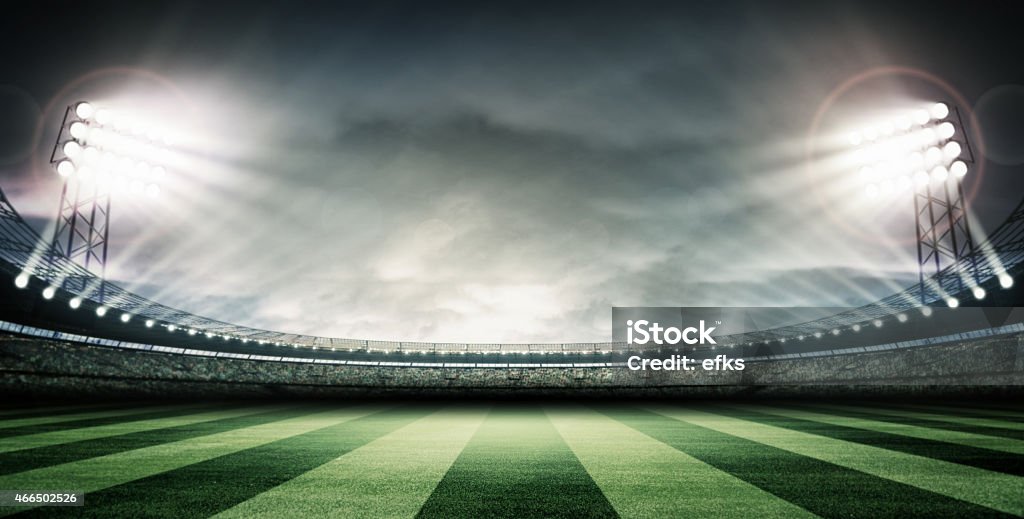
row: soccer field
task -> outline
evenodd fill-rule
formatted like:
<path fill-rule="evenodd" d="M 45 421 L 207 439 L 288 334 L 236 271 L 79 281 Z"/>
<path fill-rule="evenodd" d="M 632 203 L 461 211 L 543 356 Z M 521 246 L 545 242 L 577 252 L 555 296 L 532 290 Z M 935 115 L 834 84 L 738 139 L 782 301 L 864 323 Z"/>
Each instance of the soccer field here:
<path fill-rule="evenodd" d="M 0 490 L 85 492 L 84 507 L 0 508 L 0 516 L 183 517 L 530 517 L 794 517 L 1021 516 L 1024 509 L 1024 408 L 985 406 L 972 409 L 938 405 L 743 404 L 555 405 L 363 404 L 284 403 L 271 405 L 209 404 L 67 406 L 0 410 Z"/>

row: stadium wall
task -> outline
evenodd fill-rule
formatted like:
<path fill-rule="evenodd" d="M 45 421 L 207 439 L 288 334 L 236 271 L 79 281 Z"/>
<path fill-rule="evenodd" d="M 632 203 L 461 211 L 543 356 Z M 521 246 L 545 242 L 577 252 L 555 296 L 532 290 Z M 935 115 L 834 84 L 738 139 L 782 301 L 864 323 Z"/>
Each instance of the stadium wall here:
<path fill-rule="evenodd" d="M 509 369 L 468 368 L 372 367 L 270 362 L 237 359 L 199 357 L 119 349 L 8 335 L 0 336 L 0 389 L 5 395 L 36 398 L 159 397 L 187 398 L 381 396 L 550 396 L 748 396 L 833 395 L 856 391 L 857 395 L 898 394 L 1019 393 L 1024 384 L 1024 333 L 977 340 L 861 354 L 749 363 L 743 372 L 688 371 L 634 372 L 620 368 L 531 368 Z"/>

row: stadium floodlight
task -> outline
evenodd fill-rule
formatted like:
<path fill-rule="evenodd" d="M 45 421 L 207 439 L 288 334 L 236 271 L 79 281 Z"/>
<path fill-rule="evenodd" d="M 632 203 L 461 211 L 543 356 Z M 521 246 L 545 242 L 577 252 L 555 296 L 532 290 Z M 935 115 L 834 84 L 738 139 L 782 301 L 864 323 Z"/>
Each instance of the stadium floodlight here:
<path fill-rule="evenodd" d="M 897 315 L 897 319 L 900 323 L 904 323 L 908 320 L 908 316 L 904 313 L 901 313 Z"/>
<path fill-rule="evenodd" d="M 952 123 L 948 122 L 944 122 L 936 127 L 935 131 L 938 137 L 942 139 L 950 139 L 955 133 L 955 127 Z"/>
<path fill-rule="evenodd" d="M 81 307 L 82 302 L 82 298 L 77 296 L 72 298 L 69 301 L 69 307 L 72 309 L 77 309 Z"/>
<path fill-rule="evenodd" d="M 923 109 L 918 109 L 913 112 L 911 117 L 914 124 L 919 125 L 923 125 L 928 123 L 931 118 L 931 114 L 927 110 Z"/>
<path fill-rule="evenodd" d="M 120 317 L 121 322 L 124 323 L 128 323 L 131 319 L 131 315 L 128 313 L 123 313 Z"/>
<path fill-rule="evenodd" d="M 177 326 L 173 324 L 169 324 L 167 327 L 168 332 L 172 332 L 172 333 L 177 330 Z"/>
<path fill-rule="evenodd" d="M 62 147 L 62 151 L 67 158 L 72 159 L 78 159 L 81 155 L 83 150 L 81 145 L 75 141 L 67 141 Z"/>
<path fill-rule="evenodd" d="M 945 159 L 950 160 L 958 158 L 962 152 L 962 148 L 958 142 L 954 141 L 949 141 L 943 148 L 943 152 Z"/>
<path fill-rule="evenodd" d="M 73 163 L 69 160 L 65 160 L 58 163 L 57 167 L 57 171 L 60 176 L 66 178 L 74 174 L 76 169 Z"/>
<path fill-rule="evenodd" d="M 145 325 L 147 328 L 151 328 L 155 325 L 155 321 L 151 319 L 149 319 L 145 321 Z"/>
<path fill-rule="evenodd" d="M 1008 289 L 1013 286 L 1014 282 L 1013 278 L 1007 273 L 1001 273 L 998 277 L 1001 288 Z"/>
<path fill-rule="evenodd" d="M 53 286 L 47 286 L 42 292 L 42 297 L 47 300 L 51 299 L 55 296 L 56 292 L 56 288 Z"/>
<path fill-rule="evenodd" d="M 113 113 L 108 109 L 102 108 L 95 111 L 95 119 L 96 123 L 102 126 L 108 125 L 112 123 L 113 117 Z"/>
<path fill-rule="evenodd" d="M 92 118 L 95 113 L 95 109 L 90 103 L 86 102 L 80 102 L 75 105 L 74 109 L 74 113 L 81 119 L 86 120 Z"/>
<path fill-rule="evenodd" d="M 100 305 L 102 306 L 97 307 L 95 312 L 98 317 L 103 317 L 107 314 L 108 310 L 109 309 L 105 306 Z"/>
<path fill-rule="evenodd" d="M 959 301 L 956 297 L 950 297 L 946 299 L 946 303 L 949 308 L 955 308 L 959 307 L 960 302 Z"/>
<path fill-rule="evenodd" d="M 20 289 L 24 289 L 28 286 L 30 279 L 29 275 L 25 273 L 21 273 L 15 278 L 14 282 L 15 286 Z"/>
<path fill-rule="evenodd" d="M 985 298 L 987 293 L 983 287 L 975 286 L 972 290 L 972 294 L 977 300 L 981 300 Z"/>
<path fill-rule="evenodd" d="M 166 160 L 168 151 L 161 142 L 139 137 L 115 123 L 124 117 L 106 107 L 97 107 L 85 101 L 68 105 L 49 161 L 63 181 L 56 223 L 49 249 L 51 260 L 61 255 L 79 263 L 88 270 L 96 272 L 101 280 L 105 278 L 109 242 L 111 197 L 122 186 L 129 187 L 128 192 L 137 195 L 159 196 L 161 189 L 160 184 L 166 180 Z M 100 283 L 97 301 L 102 305 L 104 301 L 105 283 Z M 150 136 L 160 137 L 159 133 L 146 126 Z M 158 162 L 160 174 L 151 173 Z"/>
<path fill-rule="evenodd" d="M 929 317 L 932 315 L 933 311 L 931 307 L 929 306 L 922 306 L 921 309 L 922 316 Z"/>
<path fill-rule="evenodd" d="M 87 141 L 90 133 L 89 128 L 85 123 L 81 122 L 73 122 L 69 127 L 69 132 L 71 136 L 75 139 L 79 141 Z"/>
<path fill-rule="evenodd" d="M 861 329 L 861 325 L 859 324 L 855 324 L 852 326 L 852 330 L 855 332 L 859 332 Z"/>
<path fill-rule="evenodd" d="M 975 160 L 958 108 L 939 102 L 909 110 L 893 118 L 873 124 L 849 140 L 854 146 L 855 167 L 867 197 L 877 202 L 889 201 L 900 192 L 912 191 L 919 270 L 920 303 L 925 306 L 931 301 L 943 299 L 948 292 L 959 293 L 979 284 L 978 257 L 968 220 L 967 202 L 963 194 L 962 184 Z"/>
<path fill-rule="evenodd" d="M 968 169 L 966 164 L 962 161 L 959 160 L 952 163 L 949 168 L 949 172 L 956 178 L 961 179 L 967 174 Z"/>
<path fill-rule="evenodd" d="M 879 328 L 883 326 L 883 324 L 882 320 L 878 319 L 877 319 L 873 321 L 874 326 L 877 328 Z"/>

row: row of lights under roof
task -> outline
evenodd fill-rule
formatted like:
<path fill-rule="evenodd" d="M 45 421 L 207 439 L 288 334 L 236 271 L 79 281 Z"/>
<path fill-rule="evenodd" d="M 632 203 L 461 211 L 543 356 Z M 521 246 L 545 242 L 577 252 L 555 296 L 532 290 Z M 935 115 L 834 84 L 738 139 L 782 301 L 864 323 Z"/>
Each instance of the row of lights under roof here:
<path fill-rule="evenodd" d="M 246 343 L 251 342 L 249 338 L 218 334 L 211 332 L 201 332 L 209 339 L 217 337 L 222 338 L 226 341 L 234 339 Z M 1013 278 L 1004 272 L 998 275 L 1000 286 L 1005 289 L 1013 287 Z M 25 289 L 29 282 L 29 274 L 21 273 L 15 279 L 16 288 Z M 54 298 L 58 289 L 51 285 L 43 289 L 42 297 L 47 300 Z M 511 352 L 507 351 L 496 352 L 502 355 L 513 354 L 537 354 L 546 355 L 548 351 L 519 351 Z M 74 296 L 69 301 L 69 307 L 76 310 L 81 307 L 83 300 L 80 296 Z M 432 353 L 444 355 L 449 353 L 454 354 L 467 354 L 466 349 L 455 352 L 420 350 L 415 350 L 421 354 Z M 983 288 L 976 286 L 971 290 L 976 299 L 981 300 L 986 294 Z M 98 317 L 104 317 L 110 311 L 107 306 L 101 305 L 96 308 L 95 312 Z M 949 297 L 945 301 L 950 308 L 958 308 L 959 300 L 954 297 Z M 128 324 L 134 316 L 125 311 L 120 317 L 121 322 Z M 923 316 L 928 317 L 932 316 L 932 307 L 922 306 L 921 311 Z M 905 313 L 896 314 L 897 322 L 904 323 L 909 319 Z M 724 344 L 730 348 L 737 346 L 752 346 L 755 342 Z M 859 332 L 863 326 L 857 322 L 848 328 L 854 332 Z M 160 325 L 172 333 L 179 327 L 173 324 Z M 761 344 L 776 342 L 785 343 L 787 339 L 782 338 L 759 342 Z M 827 332 L 836 337 L 842 333 L 842 329 L 834 328 Z M 147 319 L 144 324 L 148 328 L 155 327 L 156 321 L 152 319 Z M 883 319 L 876 319 L 871 322 L 877 328 L 883 327 Z M 372 350 L 366 347 L 365 353 L 378 352 L 388 354 L 392 350 Z M 550 352 L 554 353 L 577 353 L 585 355 L 590 354 L 589 349 L 576 352 Z M 820 331 L 811 334 L 816 339 L 822 338 L 826 332 Z M 201 331 L 188 328 L 187 333 L 191 336 L 197 335 Z M 796 339 L 802 341 L 809 336 L 800 334 Z M 408 354 L 413 350 L 400 349 L 396 351 Z M 255 340 L 260 345 L 266 345 L 269 341 Z M 280 342 L 272 342 L 273 346 L 287 346 Z M 598 354 L 609 354 L 609 351 L 597 351 Z M 470 352 L 474 354 L 487 354 L 491 352 Z M 300 344 L 292 343 L 293 348 L 299 348 Z M 317 350 L 318 346 L 312 346 L 312 350 Z M 334 346 L 330 351 L 337 351 Z M 356 352 L 353 348 L 348 352 Z M 714 345 L 709 349 L 715 349 Z"/>
<path fill-rule="evenodd" d="M 218 334 L 211 332 L 204 332 L 194 329 L 187 329 L 188 335 L 193 336 L 203 334 L 209 339 L 222 338 L 226 341 L 234 339 L 246 343 L 251 342 L 249 338 Z M 49 300 L 55 297 L 57 289 L 53 286 L 48 286 L 42 292 L 43 299 Z M 276 346 L 291 346 L 295 348 L 305 346 L 296 343 L 286 344 L 279 342 L 270 342 L 262 340 L 255 340 L 258 344 L 263 345 L 270 344 Z M 15 283 L 18 288 L 26 288 L 28 284 L 28 278 L 25 273 L 16 278 Z M 74 296 L 69 301 L 70 308 L 77 309 L 81 307 L 83 300 L 80 296 Z M 501 351 L 500 354 L 547 354 L 547 351 Z M 467 351 L 450 352 L 442 350 L 432 352 L 428 350 L 415 350 L 420 354 L 432 353 L 441 354 L 466 354 Z M 109 311 L 109 307 L 101 305 L 95 309 L 97 316 L 104 317 Z M 129 323 L 133 316 L 126 312 L 121 315 L 120 320 L 124 323 Z M 162 326 L 172 333 L 178 329 L 178 325 L 170 324 L 162 324 Z M 368 348 L 362 351 L 369 353 L 391 353 L 393 350 L 373 350 Z M 156 326 L 156 321 L 148 318 L 145 322 L 147 329 Z M 580 353 L 586 355 L 592 352 L 584 350 L 577 352 L 549 352 L 552 353 Z M 408 354 L 413 350 L 394 350 Z M 467 352 L 474 354 L 486 354 L 489 352 Z M 593 353 L 608 354 L 607 350 Z M 337 351 L 337 347 L 331 347 L 330 351 Z M 312 346 L 312 350 L 317 350 L 319 346 Z M 348 349 L 349 352 L 355 352 L 355 349 Z"/>

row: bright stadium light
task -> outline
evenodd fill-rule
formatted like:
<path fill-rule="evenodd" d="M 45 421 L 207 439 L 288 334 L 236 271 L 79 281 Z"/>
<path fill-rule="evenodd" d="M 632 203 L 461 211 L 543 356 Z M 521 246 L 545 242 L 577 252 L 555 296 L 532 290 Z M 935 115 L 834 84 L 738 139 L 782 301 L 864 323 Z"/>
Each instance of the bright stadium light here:
<path fill-rule="evenodd" d="M 92 118 L 95 113 L 95 109 L 90 103 L 86 102 L 80 102 L 75 105 L 75 114 L 80 118 L 86 120 Z"/>
<path fill-rule="evenodd" d="M 939 101 L 868 125 L 847 139 L 854 147 L 849 156 L 864 194 L 875 203 L 886 203 L 910 194 L 908 201 L 913 203 L 918 249 L 920 304 L 925 305 L 934 300 L 944 298 L 947 290 L 952 293 L 962 292 L 979 283 L 976 249 L 969 228 L 967 203 L 964 197 L 962 182 L 975 160 L 958 109 Z"/>
<path fill-rule="evenodd" d="M 77 142 L 73 141 L 69 141 L 63 145 L 62 150 L 65 156 L 70 159 L 77 159 L 81 156 L 82 152 L 82 146 Z"/>
<path fill-rule="evenodd" d="M 942 150 L 946 160 L 952 160 L 958 158 L 962 152 L 962 148 L 958 142 L 954 141 L 949 141 L 943 148 Z"/>
<path fill-rule="evenodd" d="M 917 186 L 920 187 L 928 184 L 930 180 L 930 177 L 928 173 L 922 169 L 915 172 L 914 175 L 914 181 Z"/>
<path fill-rule="evenodd" d="M 79 141 L 85 141 L 89 136 L 90 132 L 89 128 L 85 123 L 81 122 L 73 122 L 69 128 L 69 132 L 73 138 Z"/>
<path fill-rule="evenodd" d="M 922 307 L 921 308 L 921 312 L 924 317 L 929 317 L 932 315 L 933 311 L 931 307 L 929 306 L 924 306 Z"/>
<path fill-rule="evenodd" d="M 905 313 L 901 313 L 897 315 L 897 319 L 900 323 L 904 323 L 908 320 L 908 316 Z"/>
<path fill-rule="evenodd" d="M 26 288 L 28 286 L 30 278 L 28 274 L 22 273 L 15 278 L 14 283 L 17 288 L 22 289 Z"/>
<path fill-rule="evenodd" d="M 145 325 L 147 328 L 151 328 L 155 325 L 155 321 L 151 319 L 149 319 L 145 321 Z"/>
<path fill-rule="evenodd" d="M 131 315 L 128 313 L 123 313 L 120 317 L 121 322 L 126 323 L 128 323 L 131 319 Z"/>
<path fill-rule="evenodd" d="M 1001 288 L 1007 289 L 1011 288 L 1014 284 L 1014 280 L 1009 274 L 1005 273 L 1001 273 L 998 277 Z"/>
<path fill-rule="evenodd" d="M 966 164 L 962 161 L 956 161 L 951 164 L 949 168 L 949 172 L 956 178 L 961 179 L 967 174 L 968 168 Z"/>
<path fill-rule="evenodd" d="M 103 108 L 96 110 L 95 117 L 95 122 L 99 125 L 103 126 L 108 125 L 113 121 L 114 115 L 111 110 Z"/>
<path fill-rule="evenodd" d="M 73 297 L 73 298 L 69 300 L 69 307 L 72 309 L 77 309 L 81 307 L 82 301 L 81 297 Z"/>
<path fill-rule="evenodd" d="M 96 315 L 99 317 L 103 317 L 107 314 L 108 310 L 109 309 L 105 306 L 100 305 L 102 306 L 97 307 L 96 310 Z"/>
<path fill-rule="evenodd" d="M 950 139 L 955 133 L 955 128 L 953 124 L 949 122 L 944 122 L 936 127 L 936 133 L 939 138 L 944 139 Z"/>
<path fill-rule="evenodd" d="M 928 123 L 931 118 L 929 111 L 924 109 L 920 109 L 913 112 L 912 117 L 913 122 L 918 125 L 923 125 Z"/>
<path fill-rule="evenodd" d="M 955 308 L 959 307 L 960 302 L 957 298 L 953 297 L 950 297 L 946 299 L 946 303 L 949 308 Z"/>
<path fill-rule="evenodd" d="M 105 278 L 108 253 L 111 198 L 114 192 L 140 196 L 158 197 L 167 176 L 166 169 L 171 154 L 164 144 L 165 133 L 156 130 L 155 126 L 137 119 L 133 120 L 107 107 L 98 107 L 86 102 L 79 102 L 67 107 L 51 156 L 51 163 L 64 182 L 51 244 L 53 250 L 97 273 L 101 279 Z M 102 306 L 106 287 L 101 283 L 97 300 Z"/>
<path fill-rule="evenodd" d="M 59 162 L 56 169 L 57 173 L 62 177 L 66 178 L 69 177 L 75 173 L 76 169 L 73 163 L 69 160 L 64 160 Z"/>
<path fill-rule="evenodd" d="M 987 294 L 984 288 L 976 286 L 972 290 L 972 294 L 977 300 L 981 300 L 985 298 Z"/>
<path fill-rule="evenodd" d="M 173 324 L 169 324 L 167 327 L 168 332 L 172 332 L 176 331 L 177 327 L 177 326 Z"/>
<path fill-rule="evenodd" d="M 883 326 L 883 322 L 879 319 L 877 319 L 873 321 L 874 326 L 877 328 L 879 328 Z"/>
<path fill-rule="evenodd" d="M 42 297 L 47 300 L 51 299 L 55 296 L 56 292 L 56 287 L 52 286 L 47 286 L 42 292 Z"/>

